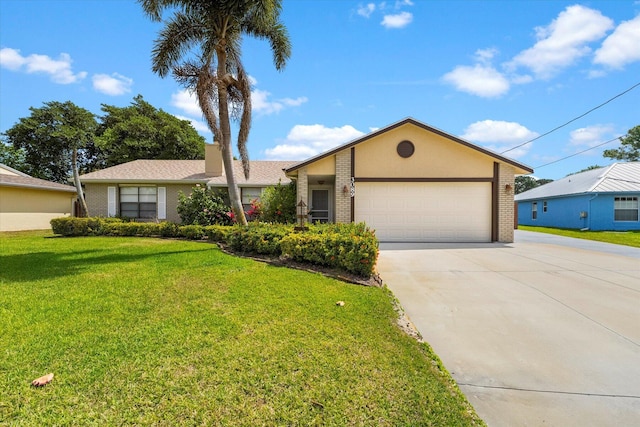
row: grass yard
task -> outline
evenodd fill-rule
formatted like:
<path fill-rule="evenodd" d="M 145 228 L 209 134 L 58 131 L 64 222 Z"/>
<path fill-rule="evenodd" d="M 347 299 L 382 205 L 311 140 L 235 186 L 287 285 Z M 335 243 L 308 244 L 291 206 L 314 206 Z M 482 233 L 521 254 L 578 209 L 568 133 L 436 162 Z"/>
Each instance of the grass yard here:
<path fill-rule="evenodd" d="M 634 231 L 623 232 L 605 231 L 584 231 L 568 229 L 553 228 L 519 225 L 518 229 L 526 231 L 531 231 L 558 235 L 563 236 L 603 242 L 636 247 L 640 247 L 640 232 Z"/>
<path fill-rule="evenodd" d="M 146 238 L 55 238 L 46 232 L 0 233 L 0 425 L 222 425 L 227 426 L 292 425 L 450 426 L 483 425 L 429 347 L 408 337 L 397 326 L 392 296 L 385 289 L 352 285 L 311 273 L 293 270 L 226 255 L 215 246 L 206 243 Z M 30 381 L 51 371 L 56 375 L 51 383 L 41 388 L 30 387 Z M 346 301 L 343 307 L 335 305 L 338 300 Z"/>

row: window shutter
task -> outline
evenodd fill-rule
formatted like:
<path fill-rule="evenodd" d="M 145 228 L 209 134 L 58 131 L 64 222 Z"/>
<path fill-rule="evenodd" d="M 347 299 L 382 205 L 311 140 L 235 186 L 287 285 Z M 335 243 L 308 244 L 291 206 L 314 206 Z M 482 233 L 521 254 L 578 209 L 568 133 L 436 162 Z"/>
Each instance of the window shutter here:
<path fill-rule="evenodd" d="M 108 197 L 107 216 L 110 217 L 115 217 L 117 213 L 116 208 L 116 187 L 108 187 Z"/>
<path fill-rule="evenodd" d="M 162 219 L 162 220 L 166 219 L 166 187 L 158 187 L 157 196 L 157 213 L 158 219 Z"/>

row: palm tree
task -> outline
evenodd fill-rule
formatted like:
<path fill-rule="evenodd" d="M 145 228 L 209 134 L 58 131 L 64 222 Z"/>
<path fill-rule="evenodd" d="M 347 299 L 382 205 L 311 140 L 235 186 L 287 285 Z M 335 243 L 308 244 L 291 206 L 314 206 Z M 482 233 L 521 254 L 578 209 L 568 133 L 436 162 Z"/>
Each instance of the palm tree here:
<path fill-rule="evenodd" d="M 241 61 L 241 38 L 245 35 L 267 40 L 272 51 L 276 69 L 283 70 L 291 50 L 287 30 L 280 21 L 281 0 L 138 0 L 146 14 L 153 20 L 162 21 L 162 13 L 167 9 L 174 11 L 155 41 L 152 53 L 152 70 L 164 79 L 171 71 L 176 79 L 195 94 L 202 113 L 216 141 L 220 143 L 232 210 L 238 223 L 247 225 L 242 205 L 239 190 L 234 176 L 230 118 L 239 119 L 239 127 L 237 143 L 245 177 L 249 177 L 249 159 L 246 145 L 251 125 L 251 89 L 249 80 Z"/>

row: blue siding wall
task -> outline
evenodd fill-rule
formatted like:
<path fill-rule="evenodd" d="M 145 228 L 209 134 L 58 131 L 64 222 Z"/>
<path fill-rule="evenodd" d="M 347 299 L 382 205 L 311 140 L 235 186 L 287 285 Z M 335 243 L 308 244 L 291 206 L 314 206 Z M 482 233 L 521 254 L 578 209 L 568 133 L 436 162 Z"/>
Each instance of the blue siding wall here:
<path fill-rule="evenodd" d="M 594 198 L 591 203 L 591 230 L 597 231 L 600 230 L 612 230 L 617 231 L 636 230 L 640 230 L 640 221 L 628 222 L 630 221 L 614 221 L 614 198 L 618 196 L 629 197 L 640 197 L 640 193 L 635 194 L 626 193 L 622 194 L 599 194 L 598 197 Z"/>
<path fill-rule="evenodd" d="M 588 227 L 588 218 L 580 218 L 580 212 L 588 210 L 590 196 L 582 195 L 569 197 L 555 198 L 518 202 L 518 223 L 522 225 L 579 229 Z M 537 202 L 537 220 L 532 220 L 532 202 Z M 547 201 L 547 212 L 543 212 L 543 202 Z"/>
<path fill-rule="evenodd" d="M 614 198 L 618 196 L 631 197 L 635 196 L 640 198 L 640 194 L 621 193 L 623 194 L 588 194 L 536 200 L 522 201 L 518 202 L 518 224 L 523 225 L 577 229 L 588 228 L 593 231 L 608 230 L 620 231 L 633 230 L 640 230 L 640 221 L 630 222 L 614 221 Z M 537 220 L 532 219 L 532 202 L 537 202 Z M 580 212 L 587 212 L 587 218 L 580 218 Z M 547 212 L 544 212 L 543 205 L 547 201 Z"/>

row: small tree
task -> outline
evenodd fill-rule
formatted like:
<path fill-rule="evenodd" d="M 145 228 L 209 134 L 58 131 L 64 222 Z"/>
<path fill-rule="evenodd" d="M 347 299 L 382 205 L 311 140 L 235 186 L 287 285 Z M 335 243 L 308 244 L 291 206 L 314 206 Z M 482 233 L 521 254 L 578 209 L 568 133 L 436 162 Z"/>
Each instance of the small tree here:
<path fill-rule="evenodd" d="M 621 144 L 620 148 L 607 150 L 603 151 L 603 156 L 613 159 L 631 162 L 640 161 L 640 125 L 638 125 L 628 131 L 627 136 L 620 138 Z"/>
<path fill-rule="evenodd" d="M 94 138 L 97 124 L 94 115 L 86 109 L 77 106 L 70 101 L 60 102 L 46 102 L 42 108 L 30 108 L 31 113 L 29 117 L 23 118 L 5 133 L 7 140 L 15 150 L 21 150 L 24 155 L 25 166 L 29 168 L 23 172 L 38 178 L 64 183 L 72 176 L 84 213 L 89 215 L 78 174 L 89 171 L 92 160 L 95 156 Z"/>
<path fill-rule="evenodd" d="M 220 225 L 231 225 L 233 221 L 230 215 L 230 208 L 228 203 L 225 199 L 225 195 L 221 192 L 210 189 L 197 184 L 188 196 L 181 192 L 179 194 L 179 199 L 177 209 L 183 224 L 188 225 L 200 225 L 204 226 L 217 224 Z"/>
<path fill-rule="evenodd" d="M 261 220 L 266 222 L 283 223 L 296 223 L 296 185 L 292 182 L 284 186 L 280 182 L 275 186 L 269 187 L 265 189 L 262 195 L 262 201 Z"/>

